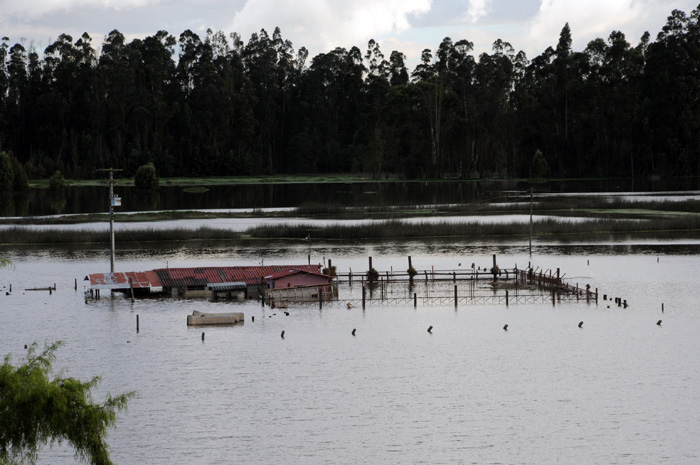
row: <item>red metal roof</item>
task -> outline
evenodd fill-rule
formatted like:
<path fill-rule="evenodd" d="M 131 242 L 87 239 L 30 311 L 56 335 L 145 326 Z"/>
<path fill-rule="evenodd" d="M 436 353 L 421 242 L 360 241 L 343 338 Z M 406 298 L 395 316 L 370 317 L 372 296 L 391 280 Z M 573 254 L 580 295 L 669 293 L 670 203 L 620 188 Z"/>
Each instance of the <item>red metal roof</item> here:
<path fill-rule="evenodd" d="M 233 282 L 244 282 L 249 285 L 260 284 L 264 282 L 264 277 L 291 270 L 303 271 L 319 275 L 322 265 L 267 265 L 263 267 L 259 266 L 204 267 L 190 268 L 167 268 L 154 270 L 163 286 L 169 287 L 190 286 L 203 286 L 207 284 Z"/>
<path fill-rule="evenodd" d="M 91 286 L 93 288 L 122 289 L 126 289 L 130 288 L 129 279 L 130 277 L 132 282 L 131 286 L 135 289 L 146 288 L 153 289 L 162 287 L 161 282 L 156 273 L 152 271 L 144 272 L 126 272 L 104 273 L 97 273 L 89 275 Z"/>

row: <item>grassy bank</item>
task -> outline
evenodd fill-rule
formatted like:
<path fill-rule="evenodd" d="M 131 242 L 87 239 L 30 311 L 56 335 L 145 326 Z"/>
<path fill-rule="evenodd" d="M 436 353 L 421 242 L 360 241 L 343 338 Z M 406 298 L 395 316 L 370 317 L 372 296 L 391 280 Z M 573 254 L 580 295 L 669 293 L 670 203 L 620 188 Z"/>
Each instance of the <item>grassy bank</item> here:
<path fill-rule="evenodd" d="M 393 220 L 363 225 L 331 225 L 320 227 L 308 224 L 292 225 L 285 224 L 254 227 L 242 233 L 207 227 L 192 230 L 179 228 L 169 229 L 150 229 L 116 232 L 116 242 L 121 243 L 203 241 L 237 241 L 245 239 L 302 241 L 311 236 L 314 241 L 325 240 L 336 240 L 354 242 L 360 241 L 447 238 L 458 238 L 471 239 L 528 237 L 531 227 L 526 223 L 457 223 L 449 222 L 427 223 L 410 223 Z M 573 240 L 583 235 L 637 234 L 658 233 L 682 233 L 687 236 L 700 237 L 700 215 L 689 215 L 648 221 L 630 220 L 594 219 L 578 222 L 559 221 L 552 219 L 537 221 L 534 227 L 534 238 L 553 238 L 559 240 Z M 109 244 L 109 233 L 102 231 L 70 231 L 47 228 L 36 230 L 17 226 L 0 231 L 0 244 L 48 245 L 97 243 Z"/>
<path fill-rule="evenodd" d="M 160 186 L 180 186 L 184 187 L 201 186 L 232 185 L 267 184 L 290 184 L 313 183 L 342 183 L 387 182 L 406 181 L 405 179 L 391 178 L 387 180 L 377 179 L 362 175 L 344 174 L 337 175 L 320 175 L 316 176 L 306 175 L 280 175 L 237 177 L 233 176 L 227 177 L 208 177 L 198 178 L 182 177 L 160 178 Z M 75 187 L 104 185 L 104 179 L 90 179 L 86 180 L 66 179 L 67 185 Z M 30 180 L 29 186 L 43 188 L 48 187 L 48 180 Z M 119 178 L 118 183 L 123 186 L 134 186 L 134 178 Z"/>
<path fill-rule="evenodd" d="M 0 245 L 31 245 L 88 244 L 92 243 L 103 244 L 110 244 L 109 231 L 73 230 L 63 230 L 55 228 L 33 229 L 18 226 L 11 228 L 0 230 Z M 131 231 L 115 231 L 115 241 L 120 244 L 129 243 L 152 242 L 179 242 L 195 240 L 203 241 L 210 240 L 236 240 L 242 238 L 240 233 L 214 228 L 202 227 L 195 230 L 178 228 L 170 229 L 147 229 Z"/>
<path fill-rule="evenodd" d="M 399 176 L 395 176 L 375 178 L 365 174 L 348 174 L 298 175 L 288 174 L 276 175 L 200 177 L 160 177 L 160 186 L 206 186 L 229 185 L 268 184 L 295 184 L 318 183 L 332 184 L 337 183 L 368 183 L 418 182 L 422 183 L 483 182 L 503 181 L 503 178 L 462 178 L 452 177 L 421 179 L 409 179 Z M 104 185 L 105 179 L 101 178 L 94 179 L 66 179 L 67 185 L 76 187 Z M 507 181 L 519 181 L 528 182 L 534 185 L 545 184 L 549 181 L 555 181 L 560 179 L 542 179 L 514 178 Z M 28 181 L 31 187 L 48 187 L 48 179 Z M 121 186 L 133 186 L 133 178 L 116 178 Z M 566 179 L 570 181 L 583 181 L 594 180 L 597 178 L 578 179 L 574 178 Z"/>
<path fill-rule="evenodd" d="M 276 239 L 303 239 L 310 235 L 315 239 L 329 239 L 351 241 L 379 239 L 426 239 L 434 237 L 473 238 L 504 237 L 522 237 L 530 235 L 530 225 L 526 223 L 456 223 L 450 222 L 428 223 L 410 223 L 393 220 L 374 224 L 349 226 L 343 225 L 331 225 L 320 228 L 311 225 L 261 226 L 250 229 L 245 233 L 253 238 Z M 651 221 L 600 219 L 593 219 L 580 222 L 569 222 L 552 219 L 536 221 L 533 230 L 534 237 L 554 237 L 558 238 L 573 237 L 580 235 L 603 234 L 665 232 L 685 232 L 700 236 L 700 217 L 695 216 Z"/>

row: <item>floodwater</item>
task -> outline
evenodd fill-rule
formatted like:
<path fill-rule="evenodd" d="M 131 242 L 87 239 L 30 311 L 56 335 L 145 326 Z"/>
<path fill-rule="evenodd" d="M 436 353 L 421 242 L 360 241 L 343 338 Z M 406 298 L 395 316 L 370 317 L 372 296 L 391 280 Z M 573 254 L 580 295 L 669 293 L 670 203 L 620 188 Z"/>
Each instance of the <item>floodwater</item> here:
<path fill-rule="evenodd" d="M 288 208 L 310 203 L 355 206 L 449 204 L 504 202 L 516 199 L 529 199 L 530 189 L 534 187 L 536 196 L 559 195 L 591 195 L 623 198 L 629 200 L 665 200 L 696 198 L 700 195 L 700 178 L 683 178 L 668 180 L 633 179 L 577 180 L 564 180 L 533 184 L 514 180 L 425 182 L 415 181 L 339 183 L 265 184 L 238 184 L 209 186 L 205 193 L 188 193 L 183 186 L 169 186 L 166 181 L 154 194 L 131 187 L 116 185 L 114 193 L 122 199 L 122 207 L 117 208 L 118 212 L 140 212 L 145 211 L 203 209 L 226 210 L 239 209 Z M 108 211 L 108 186 L 93 187 L 70 187 L 59 195 L 46 189 L 31 189 L 26 193 L 12 197 L 0 196 L 0 217 L 19 217 L 82 213 L 98 213 Z"/>
<path fill-rule="evenodd" d="M 454 464 L 473 463 L 697 464 L 700 459 L 700 357 L 700 240 L 629 242 L 596 242 L 585 244 L 535 243 L 531 258 L 522 243 L 394 242 L 366 245 L 271 243 L 262 247 L 177 246 L 117 252 L 117 270 L 125 271 L 184 266 L 293 263 L 318 262 L 331 259 L 340 272 L 367 270 L 369 255 L 378 270 L 406 270 L 408 254 L 417 269 L 453 269 L 472 265 L 489 266 L 495 253 L 501 267 L 534 265 L 546 269 L 560 268 L 568 282 L 599 289 L 600 294 L 626 299 L 630 305 L 626 310 L 601 300 L 596 303 L 435 306 L 373 306 L 349 309 L 339 305 L 292 307 L 287 315 L 252 302 L 237 304 L 191 300 L 106 298 L 87 304 L 82 300 L 85 274 L 108 271 L 108 253 L 100 249 L 2 249 L 0 254 L 12 258 L 13 266 L 0 270 L 0 308 L 6 320 L 0 327 L 0 354 L 12 353 L 14 362 L 22 358 L 24 343 L 64 340 L 54 367 L 83 380 L 99 374 L 103 379 L 93 398 L 101 402 L 107 392 L 139 391 L 108 436 L 114 463 L 187 464 L 359 464 L 394 463 Z M 245 311 L 246 323 L 232 327 L 187 328 L 185 316 L 193 311 Z M 75 464 L 71 449 L 64 445 L 42 450 L 40 464 Z M 57 292 L 24 291 L 56 284 Z M 434 292 L 417 284 L 415 293 Z M 136 333 L 136 315 L 140 316 L 140 332 Z"/>

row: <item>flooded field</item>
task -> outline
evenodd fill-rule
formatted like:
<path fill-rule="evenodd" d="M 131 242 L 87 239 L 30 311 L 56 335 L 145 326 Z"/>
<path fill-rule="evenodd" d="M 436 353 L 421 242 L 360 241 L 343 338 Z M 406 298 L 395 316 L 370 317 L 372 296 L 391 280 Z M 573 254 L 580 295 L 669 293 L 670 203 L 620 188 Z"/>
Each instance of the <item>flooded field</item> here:
<path fill-rule="evenodd" d="M 259 246 L 168 245 L 117 251 L 117 269 L 124 271 L 171 267 L 284 263 L 317 263 L 331 258 L 341 272 L 366 270 L 369 255 L 378 270 L 406 270 L 408 254 L 417 269 L 454 269 L 466 263 L 490 267 L 493 253 L 504 267 L 532 265 L 561 269 L 566 281 L 599 288 L 601 294 L 626 298 L 631 305 L 625 310 L 607 302 L 591 303 L 448 306 L 372 306 L 365 309 L 336 306 L 289 308 L 289 315 L 263 307 L 255 301 L 238 304 L 194 300 L 106 298 L 87 304 L 83 300 L 84 275 L 109 270 L 108 253 L 98 248 L 0 249 L 14 264 L 0 271 L 0 309 L 8 318 L 0 328 L 0 353 L 22 358 L 24 343 L 65 340 L 54 366 L 84 380 L 98 373 L 103 380 L 94 397 L 101 401 L 106 393 L 136 390 L 139 394 L 109 436 L 114 463 L 188 464 L 193 463 L 301 464 L 412 463 L 524 463 L 695 464 L 699 458 L 700 415 L 696 407 L 700 399 L 700 337 L 700 240 L 640 241 L 578 243 L 536 242 L 531 258 L 523 243 L 389 242 L 374 244 L 315 244 L 269 243 Z M 186 327 L 186 315 L 196 311 L 244 311 L 246 323 L 235 327 L 196 329 Z M 39 464 L 75 464 L 72 451 L 62 445 L 41 452 Z M 54 293 L 24 291 L 56 284 Z M 140 333 L 136 333 L 135 315 L 140 316 Z M 358 293 L 343 284 L 341 292 Z"/>
<path fill-rule="evenodd" d="M 233 303 L 154 297 L 133 302 L 119 295 L 85 303 L 86 274 L 109 271 L 109 252 L 104 245 L 0 247 L 0 254 L 13 264 L 0 270 L 0 310 L 7 319 L 0 327 L 0 354 L 22 359 L 25 343 L 64 340 L 54 367 L 75 378 L 103 377 L 94 399 L 101 402 L 108 392 L 138 391 L 109 437 L 114 463 L 207 464 L 507 463 L 694 464 L 699 460 L 700 357 L 700 239 L 690 231 L 680 238 L 599 234 L 593 239 L 535 238 L 530 256 L 526 239 L 429 239 L 345 242 L 316 240 L 210 243 L 206 241 L 116 244 L 116 271 L 139 271 L 169 267 L 326 263 L 331 258 L 339 273 L 365 273 L 370 255 L 377 271 L 406 271 L 409 254 L 416 270 L 458 270 L 471 266 L 490 267 L 494 253 L 501 267 L 560 269 L 566 282 L 629 301 L 626 309 L 608 301 L 525 304 L 371 305 L 365 309 L 336 304 L 290 307 L 287 314 L 252 301 Z M 187 209 L 246 212 L 293 209 L 312 198 L 343 206 L 392 205 L 515 205 L 529 202 L 529 185 L 515 182 L 474 182 L 272 186 L 219 186 L 197 196 L 169 186 L 152 195 L 124 188 L 122 213 Z M 537 187 L 536 197 L 566 206 L 569 198 L 592 197 L 671 202 L 700 198 L 700 187 L 689 181 L 671 186 L 663 183 L 636 184 L 615 180 L 586 183 L 549 183 Z M 54 199 L 39 191 L 2 205 L 3 217 L 105 212 L 105 188 L 80 188 Z M 229 218 L 117 223 L 116 229 L 213 227 L 242 231 L 261 224 L 368 224 L 377 220 L 292 217 L 282 218 Z M 245 324 L 229 327 L 187 328 L 186 317 L 194 311 L 245 312 Z M 403 221 L 528 222 L 527 213 L 486 215 L 418 216 Z M 417 281 L 413 288 L 392 287 L 387 297 L 451 295 L 450 287 Z M 65 445 L 43 449 L 39 464 L 75 464 L 72 450 Z M 358 283 L 339 285 L 339 299 L 358 299 L 362 290 Z M 108 229 L 107 222 L 59 226 L 66 229 Z M 56 285 L 56 292 L 26 290 Z M 576 223 L 576 215 L 557 218 Z"/>

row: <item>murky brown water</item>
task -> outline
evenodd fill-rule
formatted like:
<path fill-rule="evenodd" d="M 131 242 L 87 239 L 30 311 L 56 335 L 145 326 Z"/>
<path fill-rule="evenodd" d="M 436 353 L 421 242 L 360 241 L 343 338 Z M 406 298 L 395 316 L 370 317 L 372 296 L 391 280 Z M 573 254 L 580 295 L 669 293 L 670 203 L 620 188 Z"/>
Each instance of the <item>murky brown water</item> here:
<path fill-rule="evenodd" d="M 417 269 L 451 269 L 467 263 L 489 266 L 494 252 L 502 266 L 534 264 L 544 268 L 560 268 L 568 279 L 629 300 L 629 309 L 582 303 L 497 306 L 369 307 L 364 311 L 336 306 L 291 308 L 289 316 L 249 303 L 238 305 L 200 301 L 106 299 L 86 305 L 81 294 L 85 274 L 108 270 L 108 258 L 104 249 L 0 250 L 15 262 L 12 268 L 0 270 L 0 285 L 14 284 L 12 295 L 0 294 L 0 311 L 7 317 L 0 329 L 0 353 L 22 357 L 24 343 L 64 339 L 55 367 L 66 367 L 68 375 L 86 379 L 99 373 L 103 380 L 94 397 L 134 389 L 140 392 L 109 437 L 114 463 L 205 464 L 507 463 L 694 464 L 699 460 L 700 342 L 700 241 L 675 241 L 600 242 L 589 244 L 536 244 L 532 259 L 523 244 L 385 243 L 377 245 L 271 244 L 262 248 L 190 246 L 117 252 L 117 270 L 142 270 L 170 266 L 268 263 L 304 263 L 310 251 L 314 263 L 330 257 L 341 272 L 366 270 L 370 254 L 376 269 L 407 269 L 407 254 Z M 246 313 L 246 324 L 237 327 L 189 329 L 185 317 L 194 310 L 233 310 Z M 71 449 L 56 447 L 42 451 L 39 463 L 64 464 L 75 463 Z M 56 293 L 23 291 L 55 283 Z M 140 334 L 135 334 L 135 315 L 140 315 Z"/>

